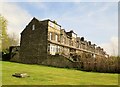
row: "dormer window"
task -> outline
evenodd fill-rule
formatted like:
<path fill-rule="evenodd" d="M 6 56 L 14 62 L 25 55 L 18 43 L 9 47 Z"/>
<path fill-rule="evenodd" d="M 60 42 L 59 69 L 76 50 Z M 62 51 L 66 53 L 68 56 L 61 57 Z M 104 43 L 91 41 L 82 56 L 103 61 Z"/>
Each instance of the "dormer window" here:
<path fill-rule="evenodd" d="M 35 30 L 35 25 L 33 23 L 32 28 L 32 30 Z"/>
<path fill-rule="evenodd" d="M 76 34 L 72 33 L 72 37 L 76 38 L 78 36 Z"/>

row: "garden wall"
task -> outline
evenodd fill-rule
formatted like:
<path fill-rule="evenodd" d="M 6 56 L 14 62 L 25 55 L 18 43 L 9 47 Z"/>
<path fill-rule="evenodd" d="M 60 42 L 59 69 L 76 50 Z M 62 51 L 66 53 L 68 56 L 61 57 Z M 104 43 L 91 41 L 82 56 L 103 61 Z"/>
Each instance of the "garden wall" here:
<path fill-rule="evenodd" d="M 68 58 L 65 57 L 61 55 L 48 55 L 46 59 L 40 64 L 44 65 L 57 67 L 66 68 L 73 68 L 86 71 L 100 72 L 109 73 L 120 73 L 120 65 L 119 67 L 120 61 L 120 57 L 111 57 L 107 58 L 103 57 L 94 58 L 82 56 L 83 57 L 77 56 L 78 57 L 78 61 L 72 61 Z M 15 47 L 14 46 L 10 47 L 10 61 L 17 62 L 21 62 L 19 56 L 19 50 L 20 50 L 19 46 Z M 41 57 L 40 59 L 42 59 Z"/>
<path fill-rule="evenodd" d="M 52 66 L 56 67 L 69 68 L 74 68 L 75 67 L 74 63 L 65 57 L 60 55 L 49 55 L 46 60 L 41 63 L 44 65 Z"/>

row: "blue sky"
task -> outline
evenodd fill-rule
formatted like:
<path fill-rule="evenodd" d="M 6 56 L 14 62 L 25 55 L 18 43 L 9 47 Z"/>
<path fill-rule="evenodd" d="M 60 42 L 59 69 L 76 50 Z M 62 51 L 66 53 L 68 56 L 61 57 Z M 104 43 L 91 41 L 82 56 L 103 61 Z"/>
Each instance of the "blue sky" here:
<path fill-rule="evenodd" d="M 13 2 L 9 3 L 4 3 L 3 6 L 3 15 L 10 20 L 8 29 L 9 28 L 8 32 L 20 32 L 15 34 L 20 34 L 20 33 L 32 18 L 35 17 L 39 19 L 40 20 L 47 19 L 56 20 L 58 24 L 59 24 L 67 31 L 72 30 L 78 34 L 78 36 L 83 37 L 81 36 L 85 37 L 86 40 L 89 40 L 98 45 L 102 46 L 108 53 L 113 55 L 115 53 L 111 52 L 115 49 L 117 54 L 118 42 L 118 18 L 118 3 L 116 2 Z M 12 16 L 7 15 L 6 13 L 10 14 Z M 113 46 L 112 47 L 112 48 L 109 47 Z"/>
<path fill-rule="evenodd" d="M 109 40 L 110 36 L 117 36 L 117 12 L 118 8 L 117 7 L 117 3 L 113 3 L 109 2 L 105 3 L 106 2 L 101 3 L 99 2 L 95 3 L 91 2 L 92 3 L 84 2 L 80 3 L 60 2 L 41 2 L 43 3 L 35 2 L 26 2 L 22 3 L 16 3 L 24 9 L 28 11 L 33 17 L 36 17 L 41 20 L 44 19 L 48 19 L 55 20 L 60 24 L 61 24 L 63 28 L 64 28 L 68 31 L 72 29 L 80 36 L 84 36 L 90 40 L 92 40 L 97 43 L 107 42 Z M 112 27 L 111 25 L 112 23 Z M 40 5 L 42 6 L 39 6 Z"/>

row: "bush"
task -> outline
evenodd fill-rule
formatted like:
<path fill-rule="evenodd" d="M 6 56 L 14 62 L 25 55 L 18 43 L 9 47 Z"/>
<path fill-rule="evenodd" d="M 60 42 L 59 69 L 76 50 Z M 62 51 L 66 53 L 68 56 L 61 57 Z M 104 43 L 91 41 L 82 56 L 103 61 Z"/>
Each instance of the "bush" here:
<path fill-rule="evenodd" d="M 80 66 L 79 69 L 82 69 L 86 71 L 90 71 L 101 72 L 107 73 L 105 72 L 110 73 L 120 73 L 120 66 L 117 64 L 120 64 L 120 57 L 118 56 L 119 57 L 114 57 L 112 56 L 108 58 L 104 57 L 100 57 L 94 58 L 89 55 L 84 53 L 83 55 L 82 53 L 82 57 L 81 57 L 79 62 L 81 62 L 81 66 L 80 64 L 81 68 Z"/>
<path fill-rule="evenodd" d="M 10 59 L 9 49 L 5 49 L 7 50 L 3 50 L 2 55 L 2 60 L 5 61 L 9 61 Z"/>

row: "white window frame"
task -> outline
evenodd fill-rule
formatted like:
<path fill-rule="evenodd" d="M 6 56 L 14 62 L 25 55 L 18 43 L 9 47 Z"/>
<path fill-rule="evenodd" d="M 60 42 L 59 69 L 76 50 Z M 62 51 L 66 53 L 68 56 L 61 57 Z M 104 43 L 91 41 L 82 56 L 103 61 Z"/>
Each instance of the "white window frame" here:
<path fill-rule="evenodd" d="M 96 56 L 97 55 L 93 54 L 93 58 L 96 58 Z"/>
<path fill-rule="evenodd" d="M 33 23 L 32 28 L 32 30 L 35 30 L 35 25 Z"/>
<path fill-rule="evenodd" d="M 52 33 L 50 31 L 50 40 L 52 40 Z"/>

